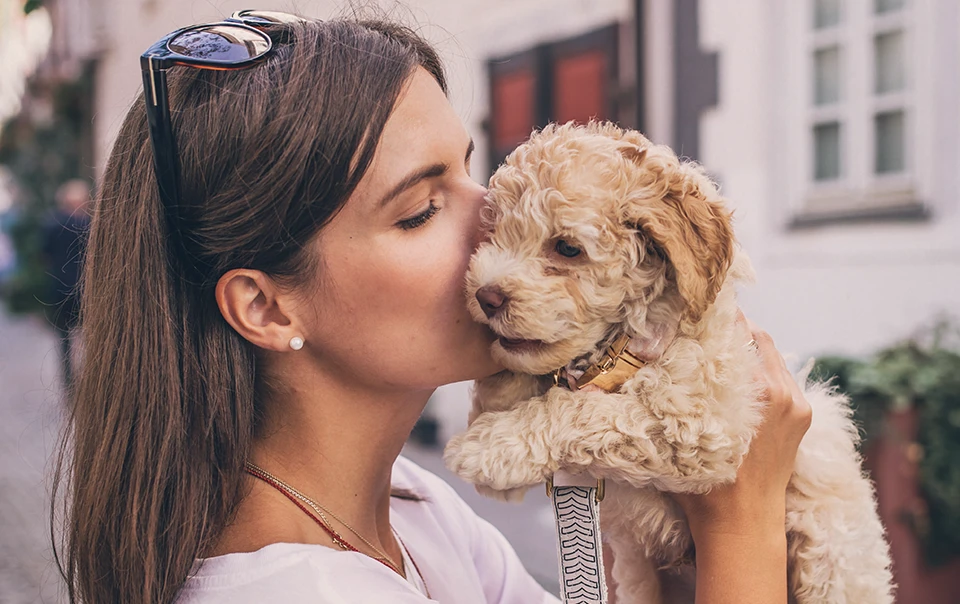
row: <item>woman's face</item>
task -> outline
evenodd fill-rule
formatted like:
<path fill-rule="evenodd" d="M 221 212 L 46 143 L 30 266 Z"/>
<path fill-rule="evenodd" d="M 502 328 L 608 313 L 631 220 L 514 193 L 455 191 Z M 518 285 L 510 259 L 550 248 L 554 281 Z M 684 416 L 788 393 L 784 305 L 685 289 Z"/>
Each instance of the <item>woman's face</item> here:
<path fill-rule="evenodd" d="M 437 83 L 428 72 L 418 67 L 387 122 L 373 162 L 344 208 L 321 232 L 316 243 L 321 261 L 320 282 L 315 294 L 304 301 L 315 311 L 302 313 L 308 347 L 318 363 L 346 379 L 388 389 L 429 389 L 446 383 L 482 377 L 500 370 L 488 354 L 494 335 L 469 317 L 464 297 L 464 277 L 471 255 L 480 241 L 479 214 L 487 189 L 472 180 L 468 170 L 473 142 Z"/>

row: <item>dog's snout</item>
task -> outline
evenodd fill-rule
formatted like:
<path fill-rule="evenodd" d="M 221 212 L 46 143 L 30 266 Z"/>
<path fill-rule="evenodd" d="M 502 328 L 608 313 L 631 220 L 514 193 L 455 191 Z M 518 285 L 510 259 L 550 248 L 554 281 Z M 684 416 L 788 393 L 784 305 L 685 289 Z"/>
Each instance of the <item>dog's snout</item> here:
<path fill-rule="evenodd" d="M 483 286 L 476 293 L 476 298 L 480 306 L 487 318 L 492 318 L 507 304 L 508 299 L 498 287 L 492 286 Z"/>

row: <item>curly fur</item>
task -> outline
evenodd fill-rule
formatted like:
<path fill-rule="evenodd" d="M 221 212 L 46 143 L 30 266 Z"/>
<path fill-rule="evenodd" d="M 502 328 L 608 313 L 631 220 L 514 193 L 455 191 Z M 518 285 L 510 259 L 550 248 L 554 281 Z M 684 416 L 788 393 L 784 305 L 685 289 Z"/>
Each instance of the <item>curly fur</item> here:
<path fill-rule="evenodd" d="M 698 165 L 680 161 L 669 147 L 653 145 L 639 133 L 604 123 L 549 125 L 514 152 L 493 176 L 484 221 L 490 235 L 473 257 L 467 279 L 467 299 L 473 316 L 501 336 L 491 352 L 508 370 L 476 383 L 469 429 L 448 443 L 446 465 L 487 494 L 512 500 L 561 468 L 609 480 L 601 519 L 614 552 L 619 602 L 645 604 L 689 599 L 691 537 L 681 510 L 666 493 L 701 493 L 733 480 L 762 416 L 763 406 L 752 380 L 760 359 L 737 336 L 735 284 L 753 280 L 751 263 L 735 244 L 730 215 L 712 182 Z M 813 423 L 801 445 L 786 501 L 790 589 L 797 603 L 892 603 L 890 560 L 870 483 L 861 470 L 856 431 L 846 399 L 822 384 L 808 384 L 805 375 L 798 377 L 814 410 Z M 630 351 L 648 361 L 618 392 L 558 389 L 546 375 L 562 365 L 575 375 L 597 359 L 609 342 L 627 332 Z M 489 318 L 475 296 L 482 287 L 496 287 L 506 302 Z M 580 253 L 568 258 L 571 245 Z"/>

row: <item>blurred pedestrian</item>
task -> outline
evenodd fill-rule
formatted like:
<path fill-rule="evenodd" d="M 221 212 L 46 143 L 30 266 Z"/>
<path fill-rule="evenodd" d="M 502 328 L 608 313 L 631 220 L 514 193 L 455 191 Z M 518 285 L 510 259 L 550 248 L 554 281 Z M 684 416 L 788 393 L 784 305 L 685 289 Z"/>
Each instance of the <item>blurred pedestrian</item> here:
<path fill-rule="evenodd" d="M 56 331 L 59 341 L 59 352 L 64 388 L 71 386 L 74 331 L 79 319 L 79 299 L 77 288 L 90 219 L 88 210 L 91 194 L 89 183 L 80 179 L 74 179 L 61 184 L 56 193 L 56 209 L 50 220 L 45 224 L 43 232 L 43 250 L 50 287 L 46 299 L 42 301 L 47 304 L 47 318 Z"/>

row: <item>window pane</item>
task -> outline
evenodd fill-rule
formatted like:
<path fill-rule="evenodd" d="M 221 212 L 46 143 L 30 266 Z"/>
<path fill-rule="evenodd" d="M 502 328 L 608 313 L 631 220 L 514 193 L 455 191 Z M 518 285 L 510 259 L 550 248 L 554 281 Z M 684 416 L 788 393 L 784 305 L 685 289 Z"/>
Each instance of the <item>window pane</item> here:
<path fill-rule="evenodd" d="M 905 87 L 904 32 L 901 30 L 875 35 L 875 90 L 877 94 L 901 90 Z"/>
<path fill-rule="evenodd" d="M 818 181 L 833 180 L 839 178 L 841 169 L 840 158 L 840 126 L 839 121 L 814 125 L 813 129 L 814 143 L 814 179 Z"/>
<path fill-rule="evenodd" d="M 905 168 L 904 127 L 904 114 L 902 110 L 880 113 L 875 116 L 875 172 L 879 174 L 902 172 Z"/>
<path fill-rule="evenodd" d="M 839 25 L 841 18 L 841 0 L 814 0 L 814 29 L 821 29 Z"/>
<path fill-rule="evenodd" d="M 903 0 L 874 0 L 874 9 L 876 13 L 880 14 L 897 10 L 903 8 L 907 1 Z"/>
<path fill-rule="evenodd" d="M 840 50 L 838 46 L 817 50 L 814 54 L 814 104 L 821 105 L 835 102 L 840 100 Z"/>

